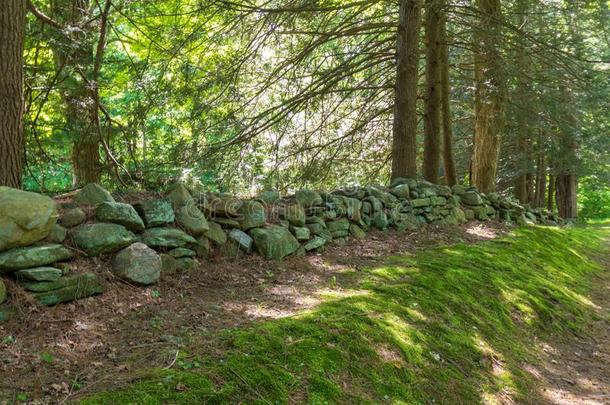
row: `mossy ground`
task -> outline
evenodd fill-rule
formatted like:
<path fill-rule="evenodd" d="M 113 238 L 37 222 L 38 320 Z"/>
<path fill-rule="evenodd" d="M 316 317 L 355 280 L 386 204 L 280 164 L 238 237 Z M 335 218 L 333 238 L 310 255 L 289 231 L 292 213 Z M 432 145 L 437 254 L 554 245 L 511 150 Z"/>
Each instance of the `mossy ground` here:
<path fill-rule="evenodd" d="M 537 341 L 550 336 L 578 333 L 594 314 L 593 305 L 587 298 L 592 278 L 604 270 L 592 258 L 605 249 L 602 243 L 610 234 L 608 226 L 564 228 L 529 227 L 516 229 L 511 236 L 475 245 L 462 244 L 423 251 L 410 256 L 388 257 L 367 269 L 363 279 L 341 289 L 341 294 L 329 294 L 320 306 L 296 316 L 259 323 L 250 328 L 226 330 L 222 335 L 223 349 L 212 355 L 196 349 L 206 336 L 191 336 L 170 370 L 148 370 L 130 385 L 122 389 L 100 393 L 83 400 L 84 404 L 239 403 L 391 403 L 395 404 L 499 402 L 508 399 L 537 403 L 537 382 L 524 369 L 524 365 L 539 362 Z"/>

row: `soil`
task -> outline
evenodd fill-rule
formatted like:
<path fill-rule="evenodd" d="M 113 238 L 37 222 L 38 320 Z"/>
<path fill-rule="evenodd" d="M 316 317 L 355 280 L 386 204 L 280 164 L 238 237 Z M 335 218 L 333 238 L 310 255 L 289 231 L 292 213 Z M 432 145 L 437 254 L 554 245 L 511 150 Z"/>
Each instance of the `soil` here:
<path fill-rule="evenodd" d="M 359 269 L 370 266 L 380 257 L 460 242 L 474 243 L 499 236 L 511 230 L 505 226 L 490 222 L 451 227 L 428 226 L 416 233 L 370 232 L 365 240 L 352 240 L 345 245 L 328 247 L 324 253 L 274 262 L 251 256 L 228 261 L 213 253 L 208 261 L 202 261 L 198 270 L 163 276 L 157 285 L 146 288 L 129 285 L 115 278 L 109 270 L 109 258 L 77 259 L 72 266 L 74 272 L 94 271 L 104 280 L 105 291 L 102 295 L 52 307 L 39 307 L 15 285 L 8 286 L 18 314 L 0 326 L 0 404 L 11 403 L 21 392 L 37 403 L 65 403 L 96 391 L 120 386 L 142 376 L 142 369 L 172 367 L 180 350 L 188 351 L 181 336 L 198 337 L 190 345 L 196 344 L 199 352 L 214 354 L 223 353 L 222 343 L 215 338 L 220 330 L 245 326 L 259 320 L 286 317 L 317 305 L 319 293 L 329 289 L 338 290 L 357 281 Z M 593 298 L 603 314 L 588 336 L 556 344 L 548 352 L 548 367 L 532 371 L 545 380 L 545 397 L 552 403 L 610 403 L 610 353 L 609 340 L 610 276 Z"/>

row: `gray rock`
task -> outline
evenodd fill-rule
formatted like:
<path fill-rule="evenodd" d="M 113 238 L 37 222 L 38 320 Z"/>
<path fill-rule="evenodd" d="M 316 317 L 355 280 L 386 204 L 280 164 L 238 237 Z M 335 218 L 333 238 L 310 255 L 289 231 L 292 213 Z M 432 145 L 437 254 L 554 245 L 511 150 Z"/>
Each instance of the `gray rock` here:
<path fill-rule="evenodd" d="M 306 251 L 309 251 L 321 248 L 322 247 L 326 244 L 326 239 L 322 238 L 323 237 L 316 236 L 316 237 L 309 241 L 305 244 L 303 246 Z"/>
<path fill-rule="evenodd" d="M 300 245 L 295 237 L 291 234 L 289 230 L 283 227 L 275 225 L 271 225 L 265 228 L 255 228 L 250 231 L 250 235 L 253 239 L 255 248 L 260 255 L 268 259 L 280 260 L 296 251 Z"/>
<path fill-rule="evenodd" d="M 390 192 L 398 198 L 401 199 L 408 199 L 410 195 L 410 189 L 408 185 L 409 184 L 400 184 L 392 188 Z"/>
<path fill-rule="evenodd" d="M 175 258 L 190 257 L 194 257 L 198 254 L 196 252 L 190 249 L 184 248 L 176 248 L 169 251 L 168 254 L 174 257 Z"/>
<path fill-rule="evenodd" d="M 186 187 L 183 184 L 177 183 L 167 197 L 173 207 L 177 224 L 188 233 L 194 236 L 198 236 L 203 234 L 210 228 L 204 215 L 197 206 L 195 201 Z"/>
<path fill-rule="evenodd" d="M 141 235 L 141 241 L 149 247 L 158 248 L 173 248 L 184 247 L 188 244 L 196 244 L 196 239 L 179 229 L 175 228 L 159 227 L 155 228 L 147 228 Z"/>
<path fill-rule="evenodd" d="M 228 240 L 232 241 L 239 249 L 246 252 L 250 252 L 253 244 L 253 239 L 249 235 L 242 231 L 238 229 L 232 229 L 228 235 Z"/>
<path fill-rule="evenodd" d="M 157 282 L 160 276 L 162 265 L 162 260 L 156 252 L 144 244 L 139 242 L 133 244 L 119 252 L 114 259 L 112 263 L 113 273 L 123 279 L 141 285 L 149 285 Z"/>
<path fill-rule="evenodd" d="M 332 233 L 336 232 L 337 231 L 348 231 L 350 226 L 350 224 L 348 220 L 344 218 L 338 220 L 326 222 L 326 226 L 328 231 Z"/>
<path fill-rule="evenodd" d="M 204 235 L 213 243 L 217 245 L 223 245 L 227 241 L 227 236 L 225 232 L 220 225 L 215 222 L 209 222 L 209 230 Z"/>
<path fill-rule="evenodd" d="M 77 247 L 82 250 L 90 256 L 97 256 L 101 254 L 114 252 L 123 248 L 137 241 L 137 236 L 123 226 L 118 224 L 102 223 L 96 223 L 94 224 L 86 224 L 76 229 L 74 233 L 74 241 Z"/>
<path fill-rule="evenodd" d="M 24 288 L 30 291 L 34 291 L 33 296 L 38 303 L 44 305 L 53 305 L 64 302 L 67 302 L 91 296 L 91 295 L 98 294 L 103 292 L 103 287 L 94 274 L 90 273 L 81 274 L 69 277 L 63 277 L 53 282 L 43 282 L 23 284 Z"/>
<path fill-rule="evenodd" d="M 29 268 L 44 266 L 52 263 L 71 259 L 74 255 L 72 251 L 61 245 L 57 244 L 44 245 L 25 247 L 12 249 L 8 251 L 0 253 L 0 272 L 5 271 L 10 271 Z"/>
<path fill-rule="evenodd" d="M 143 220 L 136 211 L 134 207 L 128 204 L 113 202 L 103 202 L 96 207 L 96 217 L 99 222 L 113 223 L 121 225 L 134 232 L 139 232 L 145 229 Z"/>
<path fill-rule="evenodd" d="M 269 190 L 263 192 L 258 196 L 258 200 L 266 204 L 272 204 L 280 200 L 280 193 L 276 190 Z"/>
<path fill-rule="evenodd" d="M 57 221 L 58 216 L 55 203 L 51 198 L 35 193 L 27 192 L 7 187 L 0 187 L 0 252 L 17 247 L 28 246 L 47 237 L 53 228 Z"/>
<path fill-rule="evenodd" d="M 304 226 L 306 217 L 305 211 L 302 205 L 298 204 L 290 204 L 283 207 L 282 214 L 283 218 L 289 221 L 291 225 L 296 226 Z"/>
<path fill-rule="evenodd" d="M 466 191 L 459 195 L 460 199 L 461 202 L 466 205 L 473 206 L 479 206 L 483 204 L 483 201 L 481 197 L 477 192 L 473 191 Z"/>
<path fill-rule="evenodd" d="M 306 227 L 297 227 L 292 226 L 290 229 L 295 238 L 300 241 L 307 240 L 310 238 L 310 229 Z"/>
<path fill-rule="evenodd" d="M 147 227 L 155 227 L 173 223 L 175 219 L 173 208 L 169 200 L 163 199 L 158 199 L 156 200 L 149 200 L 141 202 L 135 205 L 135 208 L 140 215 Z"/>
<path fill-rule="evenodd" d="M 67 236 L 67 230 L 63 227 L 61 225 L 55 224 L 52 229 L 51 231 L 45 240 L 46 242 L 51 243 L 63 243 Z"/>
<path fill-rule="evenodd" d="M 310 207 L 322 204 L 322 199 L 319 193 L 309 189 L 300 189 L 295 194 L 295 198 L 298 203 L 304 207 Z"/>
<path fill-rule="evenodd" d="M 239 208 L 238 211 L 240 218 L 239 222 L 241 230 L 246 231 L 252 228 L 260 227 L 264 225 L 266 220 L 265 209 L 263 205 L 260 202 L 252 200 L 244 201 Z"/>
<path fill-rule="evenodd" d="M 103 202 L 114 202 L 115 200 L 109 192 L 99 185 L 94 183 L 90 183 L 84 187 L 78 192 L 74 198 L 74 201 L 79 204 L 90 205 L 95 205 L 99 204 Z"/>

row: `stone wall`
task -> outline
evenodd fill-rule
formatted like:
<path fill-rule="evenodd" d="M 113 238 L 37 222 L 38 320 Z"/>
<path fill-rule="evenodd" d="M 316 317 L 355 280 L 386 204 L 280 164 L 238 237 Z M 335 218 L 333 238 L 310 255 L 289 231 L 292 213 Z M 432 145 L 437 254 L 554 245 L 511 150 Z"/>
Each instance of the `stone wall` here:
<path fill-rule="evenodd" d="M 43 195 L 0 187 L 0 275 L 13 278 L 19 286 L 30 293 L 41 304 L 52 305 L 104 292 L 102 285 L 94 273 L 71 274 L 70 261 L 76 256 L 112 255 L 112 273 L 132 284 L 147 285 L 157 282 L 161 274 L 198 268 L 198 262 L 206 259 L 213 248 L 229 258 L 250 254 L 258 254 L 270 260 L 279 260 L 292 255 L 304 255 L 312 251 L 320 251 L 330 244 L 343 244 L 350 238 L 364 238 L 369 229 L 407 231 L 415 231 L 425 224 L 456 225 L 471 220 L 498 220 L 522 225 L 538 223 L 557 226 L 559 219 L 542 210 L 532 210 L 495 193 L 485 195 L 472 188 L 457 185 L 452 188 L 412 179 L 395 179 L 389 187 L 375 186 L 349 188 L 326 192 L 303 189 L 290 196 L 282 197 L 275 191 L 267 191 L 252 199 L 240 199 L 228 194 L 191 192 L 182 184 L 175 184 L 162 198 L 144 198 L 133 204 L 117 202 L 111 194 L 98 185 L 90 184 L 76 193 L 71 201 L 58 203 Z M 6 289 L 0 277 L 0 304 L 6 297 Z"/>

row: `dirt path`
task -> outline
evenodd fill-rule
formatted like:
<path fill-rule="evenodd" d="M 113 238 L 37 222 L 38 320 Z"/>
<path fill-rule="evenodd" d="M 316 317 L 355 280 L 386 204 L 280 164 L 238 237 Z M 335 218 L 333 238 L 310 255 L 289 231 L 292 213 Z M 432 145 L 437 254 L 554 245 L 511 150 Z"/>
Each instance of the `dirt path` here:
<path fill-rule="evenodd" d="M 553 341 L 541 344 L 543 356 L 541 368 L 530 370 L 542 381 L 541 390 L 542 397 L 547 400 L 549 404 L 568 405 L 593 405 L 610 404 L 610 240 L 608 240 L 604 250 L 605 256 L 596 258 L 607 271 L 593 279 L 595 287 L 591 292 L 589 298 L 595 311 L 596 317 L 580 335 L 558 336 Z"/>

